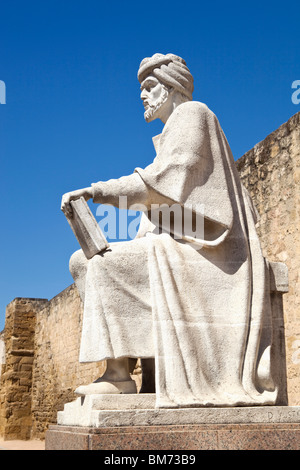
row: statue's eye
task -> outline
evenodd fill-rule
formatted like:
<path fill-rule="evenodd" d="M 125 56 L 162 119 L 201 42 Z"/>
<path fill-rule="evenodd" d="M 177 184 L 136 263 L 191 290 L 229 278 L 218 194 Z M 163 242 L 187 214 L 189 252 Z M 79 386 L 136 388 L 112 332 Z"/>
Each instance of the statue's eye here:
<path fill-rule="evenodd" d="M 150 81 L 143 83 L 142 91 L 144 89 L 147 93 L 151 92 L 157 85 L 157 83 L 153 83 Z"/>

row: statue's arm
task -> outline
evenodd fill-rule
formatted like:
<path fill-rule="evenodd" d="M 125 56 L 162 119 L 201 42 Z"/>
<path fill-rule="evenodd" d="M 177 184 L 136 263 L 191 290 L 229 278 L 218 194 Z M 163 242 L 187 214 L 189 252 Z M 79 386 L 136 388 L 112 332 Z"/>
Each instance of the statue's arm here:
<path fill-rule="evenodd" d="M 134 204 L 142 204 L 148 208 L 150 206 L 152 198 L 151 191 L 143 181 L 139 174 L 133 172 L 133 174 L 116 179 L 112 179 L 105 182 L 92 183 L 93 199 L 93 203 L 109 204 L 119 208 L 119 196 L 127 196 L 127 207 L 128 207 Z"/>
<path fill-rule="evenodd" d="M 72 216 L 72 210 L 70 204 L 71 201 L 84 197 L 85 200 L 93 199 L 94 203 L 108 204 L 119 208 L 119 196 L 127 196 L 127 208 L 134 204 L 141 204 L 147 207 L 150 207 L 152 200 L 152 196 L 151 192 L 141 178 L 137 173 L 133 173 L 133 174 L 116 179 L 112 179 L 105 182 L 94 183 L 89 187 L 70 192 L 63 195 L 61 205 L 61 210 L 68 216 Z"/>

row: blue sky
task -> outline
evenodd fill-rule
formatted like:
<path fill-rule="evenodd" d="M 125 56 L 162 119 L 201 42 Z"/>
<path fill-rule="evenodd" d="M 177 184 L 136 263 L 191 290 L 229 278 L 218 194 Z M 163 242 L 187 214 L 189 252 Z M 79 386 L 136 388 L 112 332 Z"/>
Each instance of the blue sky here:
<path fill-rule="evenodd" d="M 137 74 L 140 61 L 156 52 L 179 54 L 186 60 L 195 80 L 194 99 L 204 102 L 216 113 L 237 159 L 300 110 L 300 106 L 292 103 L 292 82 L 300 79 L 299 15 L 300 9 L 299 1 L 281 2 L 185 1 L 159 2 L 72 0 L 18 1 L 0 2 L 0 79 L 6 83 L 6 105 L 0 105 L 1 210 L 0 331 L 4 326 L 5 306 L 16 297 L 52 298 L 73 282 L 67 266 L 70 256 L 79 246 L 60 209 L 61 195 L 68 191 L 88 186 L 93 182 L 115 178 L 132 173 L 136 166 L 143 167 L 150 163 L 154 156 L 151 138 L 162 130 L 160 122 L 145 124 Z"/>

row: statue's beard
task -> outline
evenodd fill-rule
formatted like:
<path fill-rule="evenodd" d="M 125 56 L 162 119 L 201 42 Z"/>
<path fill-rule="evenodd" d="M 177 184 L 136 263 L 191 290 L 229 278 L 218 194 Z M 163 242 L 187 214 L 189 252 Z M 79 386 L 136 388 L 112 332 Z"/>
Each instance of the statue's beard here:
<path fill-rule="evenodd" d="M 162 91 L 160 98 L 154 103 L 156 104 L 147 104 L 146 107 L 144 115 L 145 120 L 148 122 L 151 120 L 155 119 L 155 115 L 157 112 L 161 107 L 168 99 L 169 94 L 168 90 L 164 88 Z"/>

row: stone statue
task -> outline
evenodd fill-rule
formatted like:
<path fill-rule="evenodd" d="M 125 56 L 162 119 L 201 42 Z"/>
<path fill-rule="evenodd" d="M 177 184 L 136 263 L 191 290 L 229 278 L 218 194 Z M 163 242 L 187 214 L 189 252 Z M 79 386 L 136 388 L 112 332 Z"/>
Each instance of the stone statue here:
<path fill-rule="evenodd" d="M 272 325 L 268 265 L 262 254 L 255 227 L 256 213 L 247 192 L 241 183 L 228 142 L 214 113 L 204 103 L 192 101 L 193 78 L 183 59 L 173 54 L 155 54 L 141 62 L 138 73 L 146 122 L 159 118 L 165 124 L 162 133 L 153 139 L 156 155 L 154 161 L 144 169 L 136 168 L 133 174 L 65 194 L 62 199 L 62 209 L 67 216 L 72 217 L 71 201 L 83 197 L 96 203 L 118 205 L 118 195 L 127 195 L 129 205 L 139 203 L 145 207 L 137 237 L 131 241 L 112 243 L 106 251 L 87 260 L 80 249 L 71 256 L 70 269 L 84 305 L 84 313 L 80 357 L 81 362 L 107 360 L 107 369 L 103 376 L 90 385 L 82 386 L 77 389 L 78 394 L 125 393 L 136 393 L 136 387 L 129 374 L 129 358 L 142 358 L 145 364 L 154 357 L 156 407 L 223 406 L 241 406 L 275 404 L 278 386 L 272 380 L 271 361 Z M 175 237 L 174 232 L 166 230 L 162 222 L 154 223 L 150 216 L 152 206 L 177 204 L 204 221 L 203 236 L 183 230 L 181 238 Z"/>

